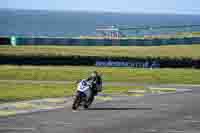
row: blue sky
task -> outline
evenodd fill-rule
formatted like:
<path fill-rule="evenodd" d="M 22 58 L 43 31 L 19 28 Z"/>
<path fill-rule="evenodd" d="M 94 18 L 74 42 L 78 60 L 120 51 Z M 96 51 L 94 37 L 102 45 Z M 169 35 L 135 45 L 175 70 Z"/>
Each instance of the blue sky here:
<path fill-rule="evenodd" d="M 7 8 L 28 9 L 37 9 L 58 10 L 78 10 L 97 11 L 101 11 L 118 12 L 149 13 L 166 13 L 187 14 L 200 14 L 200 0 L 1 0 L 0 7 L 1 8 Z"/>

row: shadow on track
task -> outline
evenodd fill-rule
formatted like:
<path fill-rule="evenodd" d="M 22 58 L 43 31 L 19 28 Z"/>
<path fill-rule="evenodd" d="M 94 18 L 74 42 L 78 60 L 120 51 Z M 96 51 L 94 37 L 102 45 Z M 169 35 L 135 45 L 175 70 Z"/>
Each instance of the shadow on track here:
<path fill-rule="evenodd" d="M 152 108 L 135 108 L 137 107 L 133 108 L 116 108 L 110 107 L 112 108 L 90 108 L 86 110 L 111 110 L 109 111 L 116 110 L 152 110 Z"/>

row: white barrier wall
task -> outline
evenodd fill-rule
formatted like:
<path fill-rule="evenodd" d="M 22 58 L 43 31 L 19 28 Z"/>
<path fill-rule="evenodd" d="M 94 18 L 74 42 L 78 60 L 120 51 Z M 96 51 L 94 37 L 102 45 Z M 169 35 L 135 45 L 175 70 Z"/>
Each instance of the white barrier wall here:
<path fill-rule="evenodd" d="M 137 62 L 131 62 L 115 61 L 96 61 L 96 66 L 101 67 L 126 67 L 141 68 L 159 68 L 160 66 L 160 64 L 159 63 L 155 61 L 151 62 L 147 61 L 143 62 L 135 61 Z"/>

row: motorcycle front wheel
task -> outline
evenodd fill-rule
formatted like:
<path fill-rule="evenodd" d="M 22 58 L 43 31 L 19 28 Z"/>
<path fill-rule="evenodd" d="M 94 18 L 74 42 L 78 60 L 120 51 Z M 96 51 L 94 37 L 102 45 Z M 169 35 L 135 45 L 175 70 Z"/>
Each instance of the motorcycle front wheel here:
<path fill-rule="evenodd" d="M 77 110 L 81 102 L 81 98 L 79 94 L 78 94 L 74 100 L 72 107 L 73 110 Z"/>

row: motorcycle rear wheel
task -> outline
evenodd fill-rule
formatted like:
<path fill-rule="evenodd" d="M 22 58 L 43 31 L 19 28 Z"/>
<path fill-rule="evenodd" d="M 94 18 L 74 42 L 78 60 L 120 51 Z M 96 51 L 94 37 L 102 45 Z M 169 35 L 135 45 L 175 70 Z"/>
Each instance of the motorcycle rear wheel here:
<path fill-rule="evenodd" d="M 88 109 L 90 105 L 91 107 L 91 103 L 92 104 L 94 100 L 94 96 L 92 96 L 89 100 L 84 106 L 85 109 Z"/>

